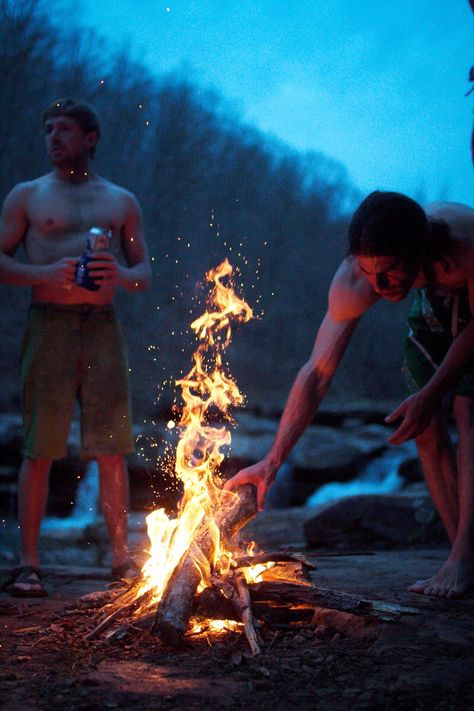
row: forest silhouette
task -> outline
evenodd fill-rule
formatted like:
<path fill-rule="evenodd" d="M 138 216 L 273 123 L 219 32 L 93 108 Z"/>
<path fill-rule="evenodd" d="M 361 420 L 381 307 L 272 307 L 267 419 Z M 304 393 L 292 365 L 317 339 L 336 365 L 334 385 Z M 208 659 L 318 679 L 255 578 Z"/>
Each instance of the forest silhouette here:
<path fill-rule="evenodd" d="M 344 166 L 319 152 L 301 153 L 245 123 L 228 100 L 202 84 L 187 68 L 166 75 L 138 60 L 133 46 L 112 49 L 95 29 L 83 27 L 54 0 L 0 0 L 1 133 L 0 156 L 0 196 L 2 200 L 15 184 L 35 178 L 49 170 L 42 136 L 41 113 L 57 97 L 73 96 L 91 103 L 101 118 L 102 134 L 94 163 L 96 172 L 134 192 L 142 206 L 153 271 L 152 287 L 145 294 L 119 295 L 118 309 L 128 337 L 135 411 L 140 417 L 168 407 L 173 398 L 173 382 L 187 367 L 195 343 L 188 327 L 201 296 L 200 284 L 206 271 L 226 257 L 240 270 L 237 281 L 259 317 L 237 335 L 228 355 L 233 373 L 247 396 L 248 406 L 268 415 L 279 413 L 294 376 L 310 352 L 318 326 L 326 309 L 328 288 L 333 274 L 346 251 L 346 235 L 350 212 L 362 197 L 351 183 Z M 388 399 L 403 396 L 402 353 L 403 322 L 408 304 L 379 304 L 362 321 L 332 387 L 331 397 L 346 400 L 365 398 Z M 20 411 L 19 356 L 29 298 L 28 290 L 0 285 L 1 362 L 2 382 L 0 393 L 2 411 Z"/>

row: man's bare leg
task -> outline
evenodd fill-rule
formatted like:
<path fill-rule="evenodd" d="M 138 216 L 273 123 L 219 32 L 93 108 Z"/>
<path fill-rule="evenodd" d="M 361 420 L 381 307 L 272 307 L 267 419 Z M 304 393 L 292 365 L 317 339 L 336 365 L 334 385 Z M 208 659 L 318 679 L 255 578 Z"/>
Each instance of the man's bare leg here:
<path fill-rule="evenodd" d="M 416 440 L 419 457 L 427 486 L 434 504 L 442 520 L 451 543 L 455 541 L 458 525 L 458 503 L 456 459 L 445 419 L 441 413 L 436 413 L 428 427 Z M 427 586 L 431 584 L 432 578 L 417 581 L 408 588 L 411 592 L 424 593 Z"/>
<path fill-rule="evenodd" d="M 128 474 L 125 461 L 123 455 L 104 455 L 97 458 L 100 478 L 100 492 L 101 506 L 109 536 L 112 554 L 112 567 L 116 567 L 126 563 L 129 559 L 127 540 L 129 497 Z"/>
<path fill-rule="evenodd" d="M 425 581 L 420 581 L 410 589 L 426 594 L 450 598 L 462 596 L 474 583 L 474 401 L 465 397 L 456 397 L 454 403 L 454 410 L 456 418 L 459 439 L 457 451 L 459 521 L 448 560 L 435 575 Z"/>
<path fill-rule="evenodd" d="M 452 544 L 457 536 L 459 514 L 458 503 L 458 479 L 456 458 L 445 419 L 441 413 L 436 413 L 429 426 L 416 440 L 419 456 L 426 483 L 434 504 L 445 526 L 449 538 Z"/>
<path fill-rule="evenodd" d="M 31 459 L 25 458 L 22 463 L 19 474 L 18 493 L 18 512 L 20 532 L 21 551 L 20 564 L 24 566 L 30 566 L 39 567 L 38 552 L 38 542 L 41 522 L 45 512 L 48 494 L 49 478 L 49 473 L 52 461 L 48 459 Z M 16 583 L 14 587 L 26 592 L 41 589 L 39 578 L 37 583 Z M 27 576 L 34 580 L 36 574 Z"/>

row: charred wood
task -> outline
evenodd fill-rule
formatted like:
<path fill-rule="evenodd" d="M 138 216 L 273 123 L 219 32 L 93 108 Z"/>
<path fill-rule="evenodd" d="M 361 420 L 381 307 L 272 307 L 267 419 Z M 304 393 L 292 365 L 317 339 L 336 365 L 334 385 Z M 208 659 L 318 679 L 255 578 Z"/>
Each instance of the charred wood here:
<path fill-rule="evenodd" d="M 214 551 L 213 539 L 205 521 L 194 540 L 194 544 L 186 552 L 170 578 L 158 606 L 153 631 L 164 641 L 172 646 L 179 646 L 191 615 L 193 606 L 193 599 L 201 578 L 201 573 L 195 563 L 196 557 L 204 556 L 210 562 Z M 237 488 L 238 499 L 232 498 L 230 506 L 224 506 L 215 513 L 215 522 L 224 540 L 232 538 L 238 530 L 244 526 L 257 512 L 255 487 L 248 485 Z M 193 546 L 199 549 L 198 556 Z"/>

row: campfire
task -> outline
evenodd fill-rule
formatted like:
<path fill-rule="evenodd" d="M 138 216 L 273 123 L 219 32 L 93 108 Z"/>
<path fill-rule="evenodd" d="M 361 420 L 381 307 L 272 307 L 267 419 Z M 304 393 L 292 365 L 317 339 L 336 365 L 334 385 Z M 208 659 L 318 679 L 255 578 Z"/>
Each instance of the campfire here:
<path fill-rule="evenodd" d="M 178 425 L 179 441 L 177 446 L 175 472 L 185 489 L 175 518 L 169 518 L 163 509 L 154 510 L 147 518 L 147 528 L 150 541 L 149 557 L 142 569 L 141 574 L 128 588 L 101 611 L 101 619 L 89 636 L 94 637 L 121 618 L 126 616 L 134 626 L 151 625 L 154 632 L 167 644 L 178 645 L 187 631 L 195 632 L 202 628 L 202 620 L 226 615 L 212 624 L 213 629 L 243 627 L 253 654 L 260 652 L 253 618 L 249 586 L 270 578 L 302 581 L 303 572 L 310 568 L 301 558 L 285 554 L 258 554 L 253 543 L 244 547 L 235 534 L 256 514 L 256 494 L 253 486 L 240 487 L 236 492 L 224 491 L 219 474 L 224 455 L 222 449 L 231 443 L 230 425 L 235 425 L 229 409 L 243 404 L 244 397 L 224 364 L 223 356 L 231 340 L 233 324 L 248 322 L 254 316 L 251 307 L 236 294 L 233 281 L 233 268 L 227 259 L 218 266 L 206 274 L 206 282 L 210 285 L 204 313 L 190 325 L 199 343 L 192 357 L 192 367 L 188 374 L 176 383 L 181 389 L 183 405 Z"/>
<path fill-rule="evenodd" d="M 224 365 L 224 353 L 231 340 L 233 324 L 248 322 L 253 316 L 252 309 L 234 290 L 232 265 L 226 260 L 206 274 L 206 282 L 210 285 L 204 313 L 190 325 L 199 343 L 192 357 L 192 367 L 188 374 L 177 382 L 181 390 L 183 405 L 178 425 L 179 439 L 176 451 L 175 471 L 184 488 L 176 518 L 169 518 L 162 508 L 148 514 L 147 523 L 150 544 L 147 560 L 139 576 L 122 592 L 112 594 L 113 599 L 101 608 L 87 639 L 94 639 L 105 632 L 108 639 L 121 637 L 132 631 L 148 628 L 166 644 L 178 647 L 186 636 L 226 629 L 244 629 L 252 654 L 259 654 L 261 645 L 258 630 L 265 621 L 282 628 L 297 624 L 314 627 L 327 621 L 327 613 L 338 610 L 340 624 L 347 625 L 347 615 L 351 615 L 365 627 L 371 628 L 375 621 L 394 619 L 408 609 L 317 587 L 309 582 L 309 571 L 315 568 L 303 556 L 286 552 L 259 552 L 253 543 L 245 544 L 239 540 L 239 531 L 256 513 L 256 491 L 252 485 L 241 486 L 234 492 L 223 490 L 220 469 L 225 456 L 222 450 L 231 444 L 230 426 L 234 424 L 230 409 L 243 404 L 244 397 Z"/>

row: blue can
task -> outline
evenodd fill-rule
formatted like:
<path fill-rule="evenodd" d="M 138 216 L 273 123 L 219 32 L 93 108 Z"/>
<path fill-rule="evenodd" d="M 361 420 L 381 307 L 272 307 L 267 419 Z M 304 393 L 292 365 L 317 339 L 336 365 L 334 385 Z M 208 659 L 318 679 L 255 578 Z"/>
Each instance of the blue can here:
<path fill-rule="evenodd" d="M 88 269 L 88 265 L 94 258 L 94 252 L 109 250 L 112 236 L 111 231 L 100 227 L 92 227 L 89 231 L 85 251 L 82 255 L 77 266 L 75 280 L 77 285 L 92 291 L 96 291 L 100 289 L 101 284 L 91 277 Z"/>

